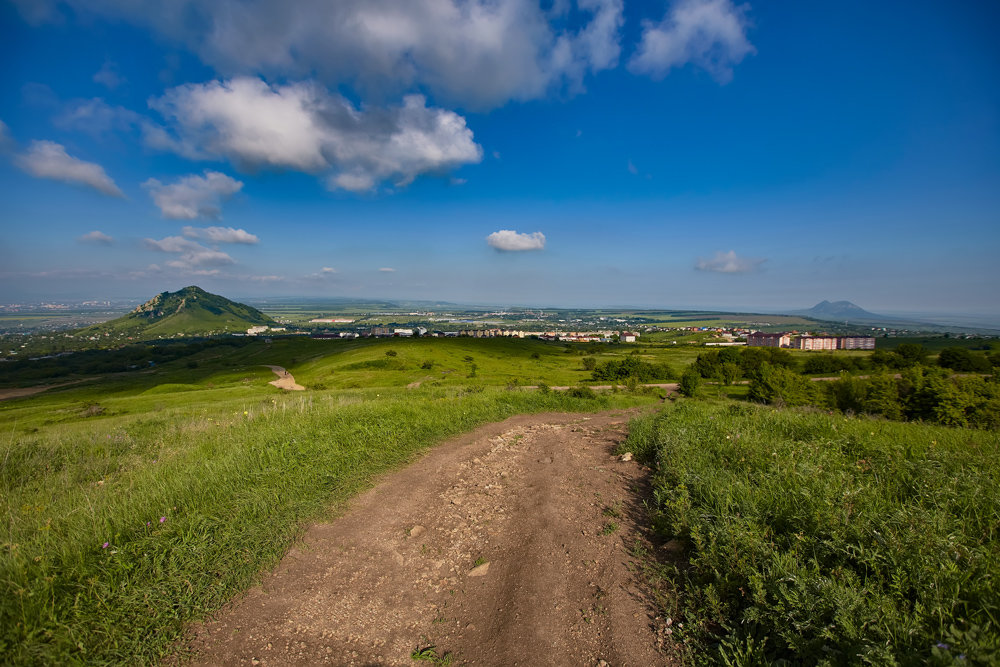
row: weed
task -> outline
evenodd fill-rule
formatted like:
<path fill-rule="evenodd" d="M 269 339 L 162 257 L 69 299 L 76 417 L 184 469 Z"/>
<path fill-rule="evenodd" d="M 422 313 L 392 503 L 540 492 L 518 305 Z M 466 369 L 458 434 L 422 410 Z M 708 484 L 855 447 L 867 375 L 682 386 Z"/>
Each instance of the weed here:
<path fill-rule="evenodd" d="M 423 648 L 417 648 L 411 654 L 411 659 L 417 661 L 422 661 L 429 662 L 437 667 L 446 667 L 452 664 L 453 659 L 451 653 L 438 654 L 435 646 L 431 645 Z"/>
<path fill-rule="evenodd" d="M 995 538 L 995 517 L 1000 514 L 1000 434 L 767 408 L 717 406 L 688 401 L 667 407 L 660 415 L 633 421 L 626 445 L 638 458 L 655 462 L 652 517 L 656 529 L 691 558 L 684 569 L 643 565 L 680 597 L 658 596 L 674 617 L 685 618 L 685 637 L 704 661 L 722 664 L 954 664 L 960 654 L 972 664 L 997 664 L 1000 647 L 1000 544 Z"/>
<path fill-rule="evenodd" d="M 603 516 L 615 519 L 620 519 L 622 515 L 621 512 L 621 502 L 619 501 L 605 507 L 602 512 Z"/>
<path fill-rule="evenodd" d="M 609 521 L 604 524 L 601 531 L 601 534 L 606 536 L 614 533 L 618 530 L 619 526 L 618 522 L 613 521 Z"/>

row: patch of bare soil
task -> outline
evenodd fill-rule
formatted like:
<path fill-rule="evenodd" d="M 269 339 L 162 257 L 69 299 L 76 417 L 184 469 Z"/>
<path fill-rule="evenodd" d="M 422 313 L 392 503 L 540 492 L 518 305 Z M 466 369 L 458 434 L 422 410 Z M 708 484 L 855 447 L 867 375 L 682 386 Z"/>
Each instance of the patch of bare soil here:
<path fill-rule="evenodd" d="M 277 377 L 277 379 L 268 383 L 281 389 L 299 391 L 305 390 L 305 387 L 296 383 L 294 378 L 287 370 L 280 366 L 263 364 L 274 372 Z"/>
<path fill-rule="evenodd" d="M 0 389 L 0 401 L 34 395 L 50 389 L 62 387 L 80 383 L 85 380 L 75 380 L 75 381 L 46 385 L 42 385 L 31 387 L 18 388 Z"/>
<path fill-rule="evenodd" d="M 352 501 L 345 514 L 331 522 L 313 526 L 261 585 L 205 623 L 194 627 L 180 650 L 201 665 L 259 664 L 414 665 L 413 651 L 431 646 L 438 657 L 450 654 L 454 665 L 662 665 L 675 663 L 662 651 L 664 621 L 658 617 L 628 547 L 647 536 L 641 499 L 647 488 L 646 471 L 636 463 L 614 457 L 614 448 L 624 437 L 628 410 L 590 415 L 554 414 L 517 417 L 481 428 L 437 447 L 417 463 L 384 478 L 376 487 Z"/>

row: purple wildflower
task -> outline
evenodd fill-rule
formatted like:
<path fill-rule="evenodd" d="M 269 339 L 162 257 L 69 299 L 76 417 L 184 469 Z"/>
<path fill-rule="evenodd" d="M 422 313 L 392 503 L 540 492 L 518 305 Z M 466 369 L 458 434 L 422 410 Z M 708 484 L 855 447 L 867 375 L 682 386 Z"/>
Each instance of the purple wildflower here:
<path fill-rule="evenodd" d="M 949 645 L 945 643 L 940 642 L 936 644 L 936 647 L 943 650 L 947 650 L 949 649 Z"/>
<path fill-rule="evenodd" d="M 166 521 L 166 517 L 165 516 L 161 516 L 159 521 L 161 522 L 159 523 L 164 523 Z"/>
<path fill-rule="evenodd" d="M 106 542 L 102 544 L 102 549 L 104 549 L 108 548 L 109 544 L 109 542 Z"/>

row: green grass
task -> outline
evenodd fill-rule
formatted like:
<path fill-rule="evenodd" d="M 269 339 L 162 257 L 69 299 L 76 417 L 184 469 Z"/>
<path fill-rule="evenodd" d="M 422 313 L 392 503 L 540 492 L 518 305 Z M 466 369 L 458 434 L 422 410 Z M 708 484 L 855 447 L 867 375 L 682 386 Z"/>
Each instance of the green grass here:
<path fill-rule="evenodd" d="M 657 416 L 633 421 L 626 446 L 641 460 L 655 462 L 654 521 L 663 538 L 679 543 L 686 557 L 667 576 L 677 595 L 664 599 L 665 613 L 685 624 L 674 628 L 674 637 L 681 639 L 691 661 L 704 664 L 771 664 L 785 659 L 796 664 L 843 665 L 995 664 L 1000 658 L 1000 435 L 992 433 L 733 404 L 712 405 L 685 400 Z"/>
<path fill-rule="evenodd" d="M 86 416 L 82 397 L 52 414 L 56 396 L 39 403 L 26 400 L 0 414 L 0 512 L 5 518 L 0 539 L 0 654 L 6 664 L 149 663 L 164 657 L 186 623 L 206 615 L 249 586 L 281 556 L 304 527 L 371 483 L 376 475 L 408 461 L 440 439 L 514 414 L 550 410 L 590 410 L 648 402 L 650 398 L 621 394 L 579 400 L 562 393 L 450 387 L 413 390 L 378 388 L 350 391 L 285 394 L 252 384 L 200 389 L 159 385 L 161 391 L 90 393 L 105 409 L 99 416 Z"/>

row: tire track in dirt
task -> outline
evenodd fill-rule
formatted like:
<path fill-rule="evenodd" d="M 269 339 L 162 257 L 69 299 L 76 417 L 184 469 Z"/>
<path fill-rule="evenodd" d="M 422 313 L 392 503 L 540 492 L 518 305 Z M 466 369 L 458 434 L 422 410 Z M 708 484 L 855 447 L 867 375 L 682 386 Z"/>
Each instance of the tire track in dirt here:
<path fill-rule="evenodd" d="M 196 665 L 256 664 L 413 665 L 412 651 L 432 645 L 439 656 L 450 651 L 455 665 L 649 665 L 674 664 L 657 648 L 664 628 L 645 592 L 628 549 L 634 539 L 645 539 L 646 518 L 641 503 L 647 472 L 634 462 L 621 462 L 612 452 L 624 436 L 629 410 L 590 415 L 554 414 L 515 417 L 446 442 L 409 467 L 384 477 L 374 488 L 354 499 L 341 517 L 312 527 L 261 585 L 219 613 L 215 619 L 192 628 L 180 653 L 192 655 Z"/>

